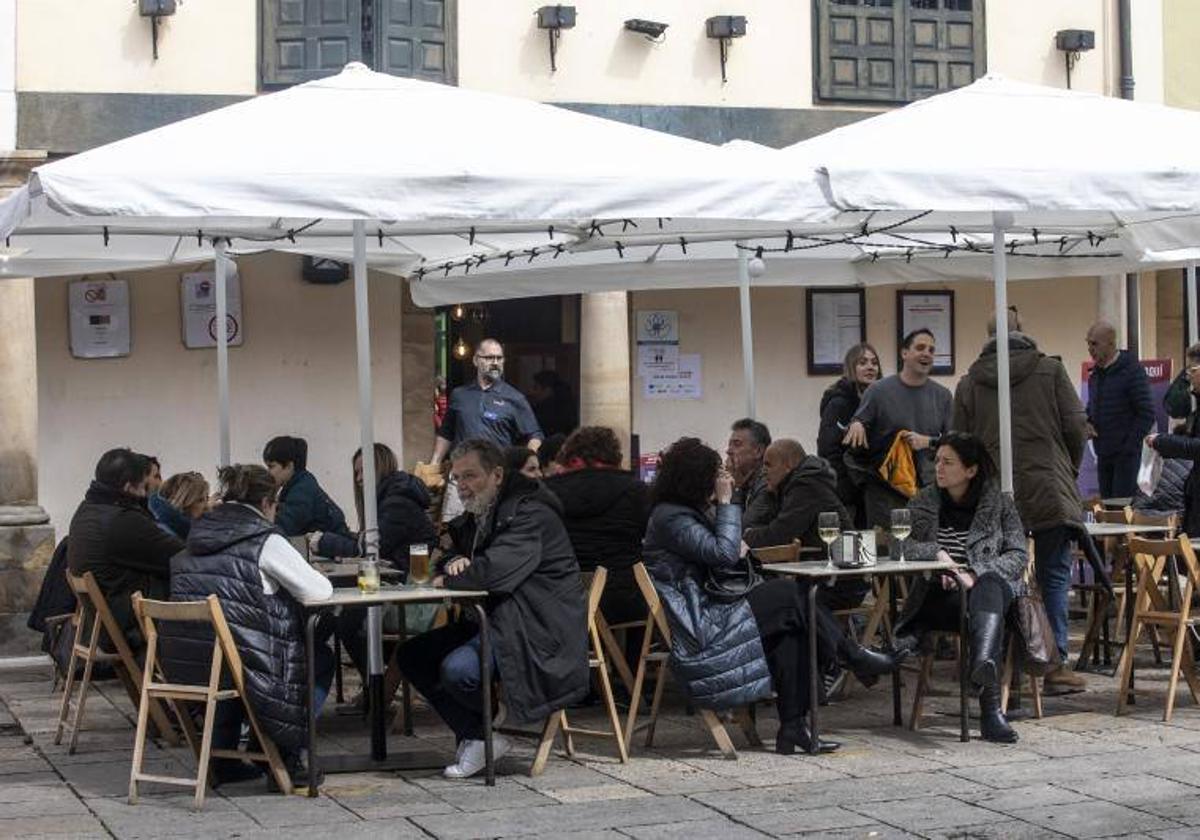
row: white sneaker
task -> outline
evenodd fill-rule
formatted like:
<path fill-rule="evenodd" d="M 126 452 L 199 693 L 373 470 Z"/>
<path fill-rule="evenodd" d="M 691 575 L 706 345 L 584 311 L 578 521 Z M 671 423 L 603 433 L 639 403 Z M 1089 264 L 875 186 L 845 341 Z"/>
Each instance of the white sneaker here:
<path fill-rule="evenodd" d="M 446 778 L 461 779 L 468 778 L 475 775 L 485 768 L 485 742 L 481 740 L 467 740 L 457 763 L 444 769 L 443 774 Z M 493 760 L 498 761 L 511 750 L 511 742 L 503 736 L 495 735 L 493 739 Z"/>

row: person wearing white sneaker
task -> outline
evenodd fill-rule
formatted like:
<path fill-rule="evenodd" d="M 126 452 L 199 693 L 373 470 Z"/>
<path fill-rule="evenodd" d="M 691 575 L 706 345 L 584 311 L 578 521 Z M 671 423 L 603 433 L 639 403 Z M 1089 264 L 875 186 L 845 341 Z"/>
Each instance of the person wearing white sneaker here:
<path fill-rule="evenodd" d="M 503 688 L 507 718 L 519 724 L 536 724 L 587 695 L 589 680 L 585 594 L 575 554 L 561 519 L 561 506 L 556 497 L 539 483 L 516 472 L 506 473 L 502 451 L 490 441 L 470 440 L 459 445 L 451 455 L 452 471 L 467 513 L 451 524 L 457 556 L 447 562 L 433 585 L 457 589 L 488 590 L 493 669 Z M 443 770 L 447 778 L 468 778 L 486 767 L 478 627 L 470 621 L 447 625 L 407 641 L 396 654 L 402 672 L 457 736 L 456 762 Z M 506 738 L 493 737 L 493 758 L 499 758 L 510 749 Z"/>
<path fill-rule="evenodd" d="M 472 777 L 485 768 L 485 744 L 484 740 L 469 739 L 462 742 L 459 749 L 456 763 L 446 767 L 443 771 L 443 777 L 454 779 L 462 779 Z M 511 742 L 502 735 L 493 735 L 493 758 L 496 762 L 511 750 Z"/>

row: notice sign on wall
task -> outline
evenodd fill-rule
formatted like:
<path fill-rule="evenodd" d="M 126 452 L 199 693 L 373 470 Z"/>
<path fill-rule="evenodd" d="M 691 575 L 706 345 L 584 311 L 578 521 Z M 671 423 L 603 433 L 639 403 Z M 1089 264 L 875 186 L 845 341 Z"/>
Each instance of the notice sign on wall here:
<path fill-rule="evenodd" d="M 215 347 L 217 339 L 216 324 L 216 289 L 214 272 L 184 273 L 181 278 L 181 320 L 184 345 L 190 349 Z M 235 270 L 228 270 L 226 283 L 227 311 L 226 327 L 229 346 L 239 346 L 243 344 L 243 325 L 239 275 Z"/>
<path fill-rule="evenodd" d="M 69 285 L 69 306 L 70 348 L 72 355 L 78 358 L 109 358 L 129 355 L 131 346 L 130 300 L 127 281 L 116 279 L 95 280 L 84 278 Z"/>
<path fill-rule="evenodd" d="M 681 400 L 702 398 L 702 369 L 701 356 L 697 354 L 683 354 L 678 357 L 676 370 L 653 373 L 644 377 L 643 388 L 643 396 L 648 399 L 674 399 Z"/>

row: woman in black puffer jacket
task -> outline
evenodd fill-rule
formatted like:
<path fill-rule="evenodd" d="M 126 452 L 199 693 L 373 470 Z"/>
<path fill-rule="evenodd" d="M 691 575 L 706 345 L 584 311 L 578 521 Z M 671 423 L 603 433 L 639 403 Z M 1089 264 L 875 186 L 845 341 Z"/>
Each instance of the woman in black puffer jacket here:
<path fill-rule="evenodd" d="M 655 584 L 671 628 L 671 666 L 695 705 L 719 711 L 763 699 L 774 688 L 780 723 L 775 750 L 783 755 L 810 748 L 812 736 L 805 717 L 809 709 L 809 668 L 806 611 L 803 592 L 793 579 L 775 578 L 760 582 L 740 598 L 712 597 L 704 584 L 712 572 L 734 572 L 739 565 L 741 538 L 741 509 L 732 503 L 733 478 L 722 469 L 719 455 L 696 438 L 681 438 L 662 455 L 652 492 L 652 510 L 643 547 L 643 560 Z M 824 662 L 850 657 L 856 670 L 882 673 L 895 668 L 895 659 L 847 641 L 841 633 L 818 632 L 818 655 Z M 838 743 L 818 741 L 819 752 L 835 751 Z M 714 514 L 707 512 L 715 500 Z"/>
<path fill-rule="evenodd" d="M 880 378 L 881 368 L 878 355 L 871 344 L 861 343 L 850 348 L 844 359 L 844 375 L 825 391 L 820 403 L 820 424 L 818 433 L 817 454 L 832 465 L 838 477 L 838 494 L 856 524 L 861 527 L 866 524 L 863 518 L 862 490 L 850 478 L 843 459 L 845 448 L 842 442 L 849 424 L 858 408 L 862 394 L 868 386 Z"/>

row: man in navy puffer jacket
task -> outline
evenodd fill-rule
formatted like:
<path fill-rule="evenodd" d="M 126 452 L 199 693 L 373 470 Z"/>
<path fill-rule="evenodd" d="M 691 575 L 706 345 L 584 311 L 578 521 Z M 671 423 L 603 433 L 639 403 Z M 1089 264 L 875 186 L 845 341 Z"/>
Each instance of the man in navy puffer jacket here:
<path fill-rule="evenodd" d="M 1087 413 L 1090 434 L 1094 440 L 1100 495 L 1105 498 L 1134 496 L 1142 441 L 1151 430 L 1155 419 L 1155 409 L 1148 378 L 1139 360 L 1130 352 L 1116 349 L 1116 329 L 1108 322 L 1098 321 L 1087 332 L 1087 349 L 1095 364 L 1089 382 Z"/>

